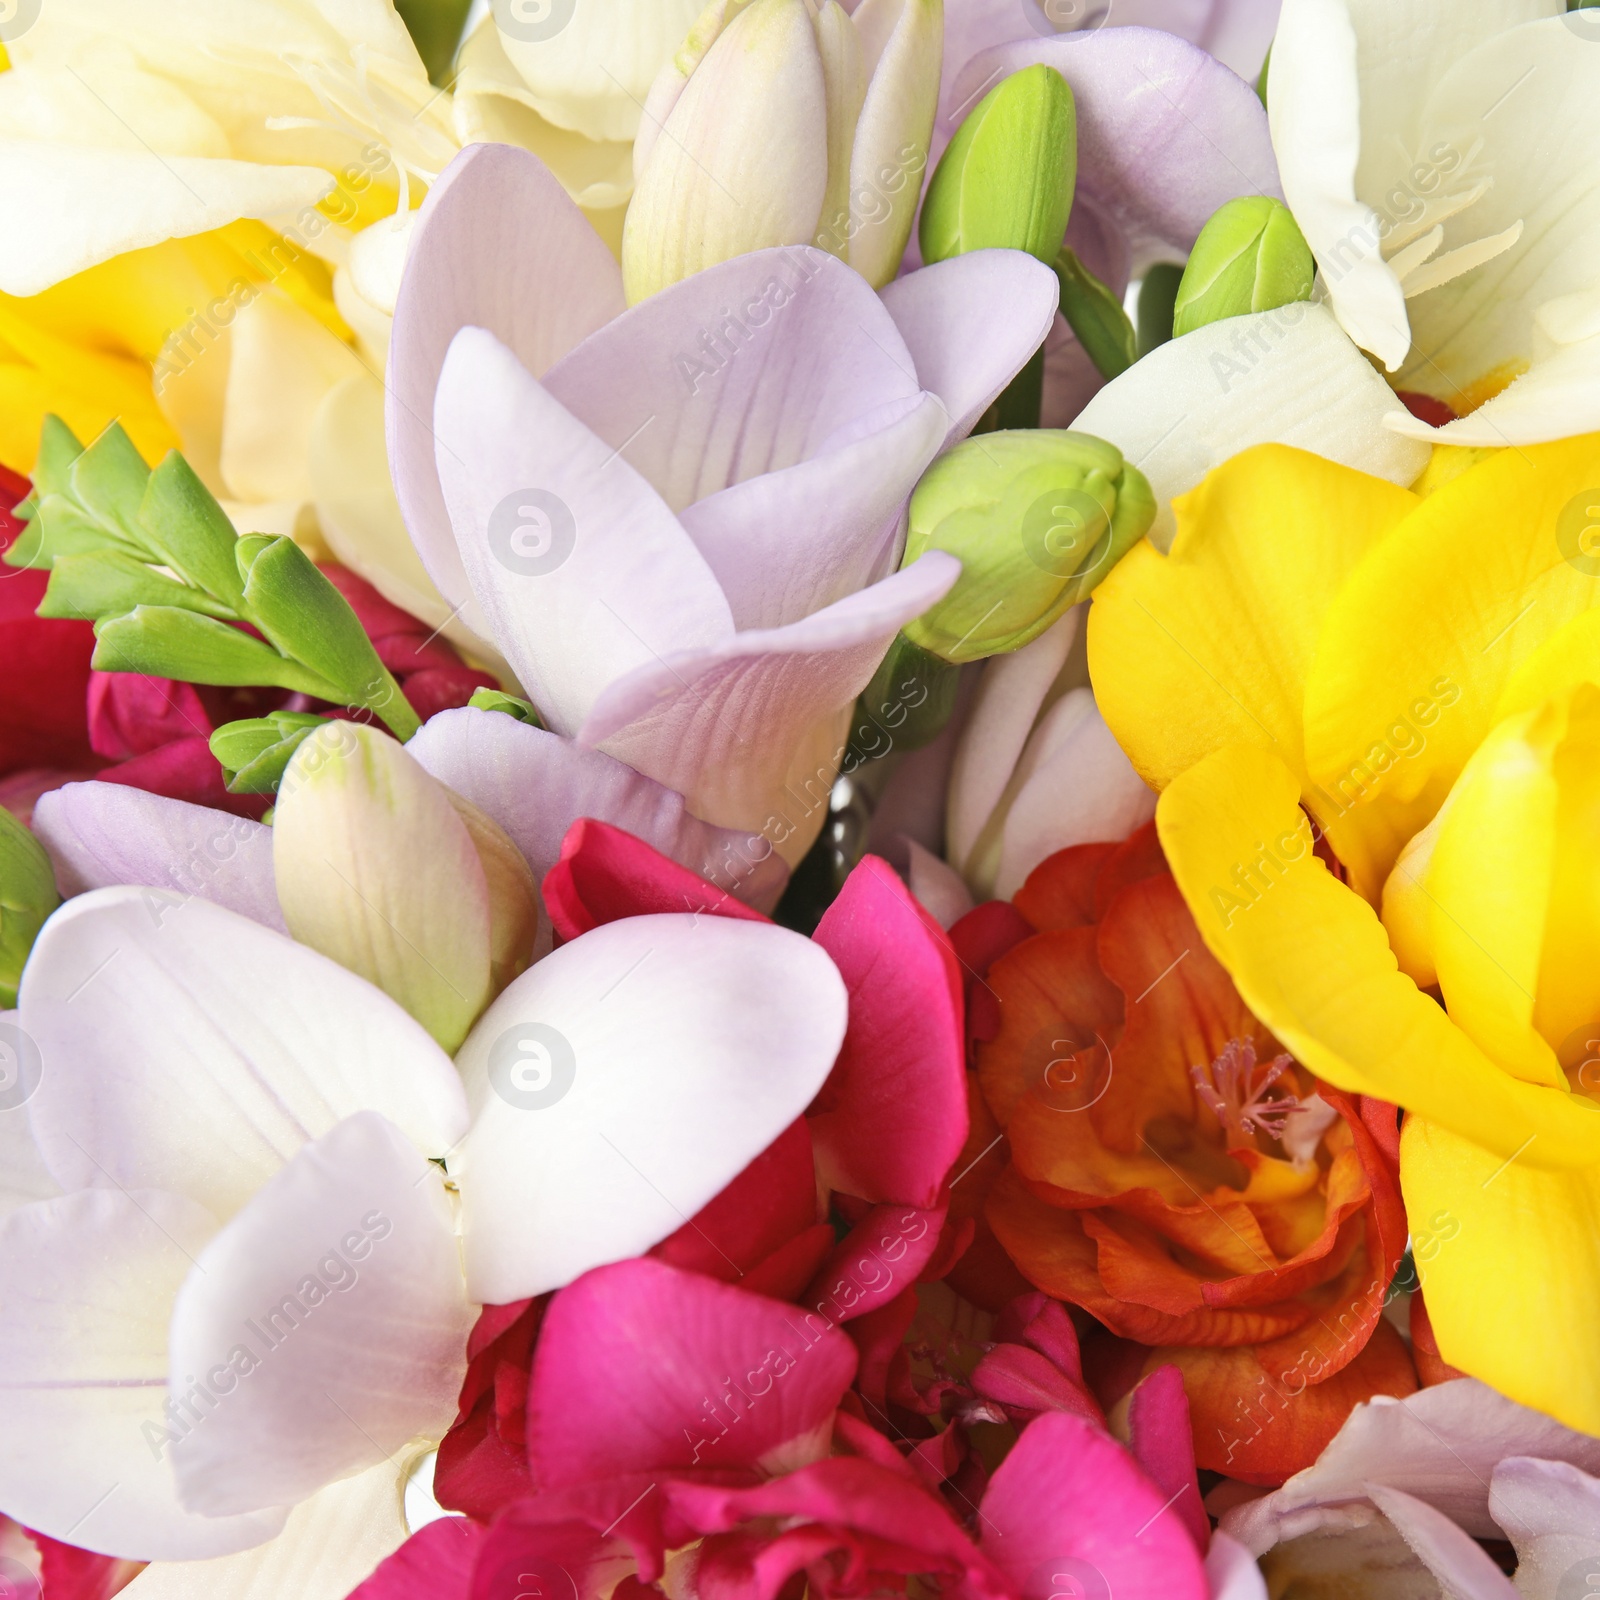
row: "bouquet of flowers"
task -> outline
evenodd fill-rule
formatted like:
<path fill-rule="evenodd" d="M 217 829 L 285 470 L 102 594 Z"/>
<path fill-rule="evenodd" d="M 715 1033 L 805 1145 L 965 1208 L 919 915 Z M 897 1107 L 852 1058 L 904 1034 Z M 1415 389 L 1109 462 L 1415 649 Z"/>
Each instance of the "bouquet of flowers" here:
<path fill-rule="evenodd" d="M 1593 1600 L 1600 1592 L 1600 489 L 1600 5 L 1556 0 L 5 0 L 0 20 L 0 752 L 0 1600 Z"/>

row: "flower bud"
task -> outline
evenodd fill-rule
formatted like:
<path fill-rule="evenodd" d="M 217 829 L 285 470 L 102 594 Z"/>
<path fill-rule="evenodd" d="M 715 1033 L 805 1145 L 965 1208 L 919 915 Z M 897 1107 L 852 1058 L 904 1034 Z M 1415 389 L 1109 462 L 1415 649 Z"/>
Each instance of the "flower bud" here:
<path fill-rule="evenodd" d="M 1054 263 L 1065 233 L 1074 194 L 1076 170 L 1076 127 L 1073 94 L 1063 77 L 1052 68 L 1036 64 L 1008 77 L 982 100 L 961 125 L 937 167 L 923 207 L 919 236 L 923 257 L 929 264 L 974 250 L 995 247 L 1020 249 L 1049 265 Z"/>
<path fill-rule="evenodd" d="M 622 266 L 630 304 L 715 263 L 763 248 L 812 243 L 852 265 L 878 287 L 893 277 L 911 230 L 936 109 L 943 35 L 942 0 L 864 0 L 853 17 L 834 0 L 712 0 L 681 49 L 655 80 L 635 151 L 636 186 L 623 231 Z"/>
<path fill-rule="evenodd" d="M 1174 336 L 1180 336 L 1224 318 L 1265 311 L 1310 297 L 1315 267 L 1313 256 L 1291 212 L 1280 202 L 1264 195 L 1234 199 L 1217 210 L 1201 231 L 1182 277 L 1174 307 Z"/>
<path fill-rule="evenodd" d="M 964 441 L 934 463 L 913 494 L 904 564 L 908 565 L 930 549 L 943 549 L 963 561 L 962 575 L 946 597 L 904 630 L 913 643 L 949 662 L 967 662 L 1018 649 L 1040 635 L 1071 606 L 1086 597 L 1152 524 L 1157 506 L 1147 481 L 1112 445 L 1088 435 L 1060 430 L 1020 430 L 990 434 Z"/>
<path fill-rule="evenodd" d="M 34 836 L 10 812 L 0 807 L 0 1009 L 15 1008 L 22 970 L 42 925 L 60 903 L 49 858 Z"/>

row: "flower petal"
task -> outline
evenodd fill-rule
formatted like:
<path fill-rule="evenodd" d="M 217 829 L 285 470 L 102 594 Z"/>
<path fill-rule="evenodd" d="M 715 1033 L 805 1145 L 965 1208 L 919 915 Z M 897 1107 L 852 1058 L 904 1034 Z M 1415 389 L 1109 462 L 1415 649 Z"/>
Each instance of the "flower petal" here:
<path fill-rule="evenodd" d="M 538 158 L 508 146 L 484 144 L 463 150 L 433 185 L 418 218 L 396 307 L 387 378 L 389 456 L 400 506 L 427 571 L 450 605 L 465 605 L 464 618 L 477 634 L 488 636 L 488 624 L 474 601 L 451 528 L 435 464 L 434 399 L 447 351 L 462 326 L 483 326 L 504 340 L 530 370 L 538 374 L 624 308 L 619 267 L 609 251 Z"/>
<path fill-rule="evenodd" d="M 395 1122 L 425 1151 L 442 1155 L 466 1129 L 465 1097 L 448 1057 L 387 997 L 325 958 L 209 902 L 148 889 L 100 890 L 67 903 L 47 924 L 33 950 L 21 989 L 20 1022 L 40 1047 L 45 1073 L 30 1108 L 41 1152 L 57 1180 L 68 1186 L 162 1187 L 191 1197 L 225 1220 L 302 1147 L 357 1110 L 376 1109 Z"/>
<path fill-rule="evenodd" d="M 1600 1163 L 1600 1117 L 1577 1096 L 1515 1080 L 1482 1054 L 1437 1005 L 1400 972 L 1381 924 L 1367 902 L 1335 878 L 1311 850 L 1309 824 L 1299 806 L 1299 786 L 1281 761 L 1265 751 L 1231 745 L 1206 758 L 1170 785 L 1157 808 L 1157 824 L 1168 861 L 1207 944 L 1227 969 L 1248 1007 L 1300 1062 L 1339 1088 L 1402 1104 L 1412 1116 L 1440 1124 L 1504 1161 L 1520 1155 L 1525 1166 L 1568 1171 Z"/>
<path fill-rule="evenodd" d="M 687 814 L 683 797 L 607 755 L 498 713 L 465 708 L 435 715 L 405 749 L 441 781 L 486 812 L 507 831 L 541 883 L 560 858 L 563 842 L 575 822 L 591 816 L 633 834 L 676 862 L 760 909 L 771 909 L 789 875 L 770 843 L 759 835 L 717 828 Z"/>
<path fill-rule="evenodd" d="M 795 1466 L 826 1452 L 834 1412 L 856 1369 L 856 1350 L 846 1336 L 817 1317 L 803 1318 L 790 1306 L 647 1259 L 598 1268 L 560 1292 L 551 1303 L 540 1332 L 529 1388 L 528 1454 L 538 1484 L 562 1487 L 638 1471 L 679 1470 L 696 1466 Z"/>
<path fill-rule="evenodd" d="M 1519 1589 L 1506 1577 L 1486 1552 L 1451 1520 L 1424 1502 L 1399 1490 L 1373 1485 L 1369 1491 L 1374 1504 L 1388 1519 L 1453 1600 L 1519 1600 Z"/>
<path fill-rule="evenodd" d="M 314 205 L 336 186 L 333 177 L 318 168 L 159 154 L 154 149 L 107 149 L 28 139 L 0 138 L 0 204 L 7 214 L 31 219 L 26 236 L 15 232 L 0 247 L 0 291 L 26 297 L 112 257 L 168 240 L 208 232 L 242 218 L 282 218 Z"/>
<path fill-rule="evenodd" d="M 213 1520 L 182 1509 L 169 1462 L 168 1321 L 173 1297 L 216 1223 L 203 1208 L 179 1196 L 153 1191 L 83 1191 L 23 1208 L 0 1226 L 0 1290 L 8 1313 L 0 1322 L 0 1346 L 6 1378 L 0 1408 L 12 1448 L 0 1455 L 0 1499 L 22 1524 L 88 1549 L 140 1559 L 191 1559 L 231 1553 L 271 1538 L 284 1524 L 281 1509 Z"/>
<path fill-rule="evenodd" d="M 568 411 L 496 337 L 478 327 L 458 332 L 444 361 L 434 408 L 439 476 L 464 568 L 495 641 L 550 725 L 564 735 L 576 732 L 606 685 L 631 669 L 643 668 L 675 649 L 718 643 L 733 631 L 728 606 L 708 567 L 670 510 L 631 465 Z"/>
<path fill-rule="evenodd" d="M 196 1417 L 171 1448 L 183 1504 L 208 1516 L 223 1516 L 303 1500 L 328 1483 L 381 1464 L 415 1435 L 441 1435 L 454 1415 L 473 1315 L 466 1299 L 449 1200 L 440 1175 L 393 1124 L 370 1110 L 348 1118 L 300 1151 L 200 1252 L 172 1310 L 169 1380 Z"/>
<path fill-rule="evenodd" d="M 480 1020 L 458 1058 L 476 1111 L 472 1131 L 450 1165 L 461 1186 L 469 1289 L 477 1301 L 500 1304 L 555 1288 L 590 1268 L 648 1250 L 695 1213 L 802 1113 L 827 1076 L 845 1033 L 847 998 L 837 970 L 819 947 L 781 928 L 714 917 L 663 915 L 628 919 L 602 927 L 555 951 L 511 984 Z"/>
<path fill-rule="evenodd" d="M 810 1117 L 820 1182 L 863 1200 L 932 1208 L 968 1135 L 961 972 L 949 942 L 882 859 L 868 855 L 856 866 L 816 929 L 815 940 L 837 965 L 850 992 L 849 1027 L 837 1062 Z"/>
<path fill-rule="evenodd" d="M 959 574 L 959 563 L 942 552 L 930 552 L 898 574 L 787 627 L 739 633 L 724 643 L 675 652 L 614 681 L 597 700 L 578 736 L 683 795 L 693 813 L 723 826 L 767 833 L 786 861 L 796 862 L 816 836 L 844 748 L 843 719 L 903 625 L 945 595 Z"/>
<path fill-rule="evenodd" d="M 1385 424 L 1400 408 L 1392 392 L 1321 305 L 1297 303 L 1276 310 L 1222 320 L 1159 346 L 1097 393 L 1071 425 L 1115 444 L 1150 481 L 1159 503 L 1150 538 L 1159 549 L 1171 545 L 1175 526 L 1171 500 L 1195 487 L 1213 469 L 1253 446 L 1268 443 L 1293 446 L 1402 486 L 1412 484 L 1429 462 L 1418 441 L 1404 439 Z"/>
<path fill-rule="evenodd" d="M 121 785 L 91 782 L 68 784 L 41 797 L 34 811 L 34 831 L 50 854 L 60 888 L 68 896 L 119 885 L 172 888 L 208 899 L 270 928 L 285 931 L 273 877 L 271 829 L 248 819 Z"/>
<path fill-rule="evenodd" d="M 237 1555 L 204 1561 L 158 1562 L 149 1567 L 124 1591 L 131 1600 L 274 1600 L 291 1593 L 298 1600 L 341 1600 L 407 1537 L 395 1466 L 389 1461 L 326 1488 L 291 1510 L 282 1532 L 265 1545 Z"/>
<path fill-rule="evenodd" d="M 880 295 L 914 360 L 919 383 L 941 399 L 951 419 L 946 444 L 962 439 L 1045 340 L 1056 317 L 1060 290 L 1054 272 L 1021 251 L 979 250 L 910 273 L 885 286 Z"/>
<path fill-rule="evenodd" d="M 1490 1514 L 1517 1550 L 1523 1594 L 1530 1600 L 1557 1600 L 1559 1582 L 1574 1561 L 1600 1551 L 1600 1480 L 1563 1461 L 1530 1459 L 1524 1456 L 1501 1460 L 1493 1469 L 1489 1501 Z M 1594 1581 L 1585 1572 L 1585 1583 Z"/>

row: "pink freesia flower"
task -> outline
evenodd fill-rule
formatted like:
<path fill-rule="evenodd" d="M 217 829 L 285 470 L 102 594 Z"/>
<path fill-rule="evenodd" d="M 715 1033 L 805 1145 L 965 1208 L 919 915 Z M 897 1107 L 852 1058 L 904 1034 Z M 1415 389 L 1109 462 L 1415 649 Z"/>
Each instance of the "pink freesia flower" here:
<path fill-rule="evenodd" d="M 691 816 L 754 836 L 792 864 L 815 838 L 843 747 L 847 711 L 901 626 L 946 592 L 959 568 L 943 555 L 897 573 L 905 499 L 935 453 L 963 435 L 1043 340 L 1058 291 L 1050 271 L 1018 252 L 981 252 L 902 279 L 879 295 L 841 262 L 809 248 L 756 252 L 709 269 L 624 312 L 619 268 L 537 159 L 505 147 L 472 147 L 449 168 L 424 205 L 398 303 L 390 365 L 389 454 L 405 521 L 434 583 L 508 661 L 556 736 L 608 753 L 684 798 Z M 493 765 L 512 742 L 529 778 L 554 749 L 492 726 L 470 736 L 495 743 L 471 759 Z M 458 717 L 430 750 L 467 737 L 472 719 Z"/>

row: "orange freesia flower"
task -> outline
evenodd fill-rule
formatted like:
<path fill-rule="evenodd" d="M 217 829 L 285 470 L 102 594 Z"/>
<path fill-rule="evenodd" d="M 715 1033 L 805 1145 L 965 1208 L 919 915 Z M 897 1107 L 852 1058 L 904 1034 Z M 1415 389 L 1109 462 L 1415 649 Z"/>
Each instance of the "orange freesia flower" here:
<path fill-rule="evenodd" d="M 988 1108 L 1008 1137 L 1011 1162 L 990 1191 L 985 1212 L 998 1240 L 1031 1283 L 1089 1312 L 1116 1336 L 1149 1348 L 1142 1369 L 1177 1362 L 1188 1387 L 1199 1465 L 1251 1482 L 1274 1484 L 1313 1461 L 1358 1400 L 1414 1391 L 1417 1378 L 1404 1343 L 1380 1313 L 1406 1241 L 1406 1223 L 1394 1167 L 1363 1119 L 1359 1103 L 1313 1078 L 1252 1014 L 1203 942 L 1161 854 L 1152 825 L 1122 844 L 1068 848 L 1039 866 L 1013 902 L 1034 931 L 988 969 L 999 1016 L 977 1048 L 978 1075 Z"/>

